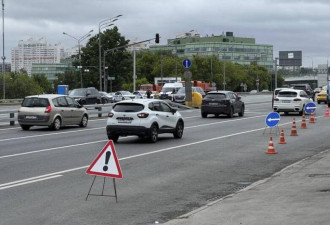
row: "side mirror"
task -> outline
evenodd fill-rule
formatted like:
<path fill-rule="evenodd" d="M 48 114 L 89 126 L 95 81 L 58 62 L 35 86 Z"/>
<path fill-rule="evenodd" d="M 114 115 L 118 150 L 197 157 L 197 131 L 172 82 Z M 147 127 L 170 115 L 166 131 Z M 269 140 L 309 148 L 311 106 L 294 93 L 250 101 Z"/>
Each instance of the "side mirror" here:
<path fill-rule="evenodd" d="M 178 111 L 177 110 L 176 108 L 172 108 L 171 112 L 172 110 L 172 114 L 174 114 Z"/>

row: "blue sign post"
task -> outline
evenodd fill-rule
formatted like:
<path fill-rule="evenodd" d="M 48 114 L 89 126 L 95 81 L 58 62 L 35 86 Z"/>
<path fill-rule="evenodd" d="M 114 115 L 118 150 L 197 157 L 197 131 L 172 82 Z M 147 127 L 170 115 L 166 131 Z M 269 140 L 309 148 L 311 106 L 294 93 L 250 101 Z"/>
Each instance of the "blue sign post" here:
<path fill-rule="evenodd" d="M 313 114 L 316 110 L 316 107 L 315 103 L 311 102 L 309 104 L 308 102 L 305 106 L 305 113 L 307 114 L 311 114 L 313 111 Z"/>
<path fill-rule="evenodd" d="M 184 59 L 182 62 L 183 67 L 187 69 L 191 67 L 191 61 L 188 59 Z"/>
<path fill-rule="evenodd" d="M 266 127 L 263 133 L 264 134 L 267 127 L 270 127 L 271 128 L 270 132 L 271 132 L 272 128 L 276 126 L 277 126 L 276 132 L 276 135 L 278 131 L 279 132 L 278 124 L 280 120 L 280 114 L 276 112 L 273 112 L 268 114 L 265 120 L 266 126 Z"/>

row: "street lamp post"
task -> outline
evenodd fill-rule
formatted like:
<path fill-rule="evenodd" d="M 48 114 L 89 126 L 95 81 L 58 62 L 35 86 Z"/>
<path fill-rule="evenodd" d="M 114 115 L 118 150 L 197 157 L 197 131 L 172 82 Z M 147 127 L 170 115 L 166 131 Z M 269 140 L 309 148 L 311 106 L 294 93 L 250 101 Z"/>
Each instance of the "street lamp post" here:
<path fill-rule="evenodd" d="M 3 60 L 2 66 L 3 82 L 3 99 L 5 99 L 5 58 L 6 60 L 5 53 L 4 38 L 5 37 L 4 34 L 4 0 L 2 0 L 2 22 L 3 28 L 2 26 L 3 30 L 3 51 L 2 62 Z"/>
<path fill-rule="evenodd" d="M 66 33 L 67 32 L 63 32 L 63 34 L 68 36 L 74 39 L 78 42 L 78 50 L 79 60 L 80 76 L 80 80 L 81 88 L 83 88 L 82 74 L 81 55 L 81 42 L 87 38 L 88 37 L 92 35 L 90 34 L 94 31 L 92 30 L 91 30 L 86 34 L 84 35 L 79 38 L 77 38 L 71 35 Z"/>
<path fill-rule="evenodd" d="M 278 58 L 276 56 L 275 61 L 275 84 L 274 89 L 278 88 L 277 87 L 277 75 L 278 77 L 277 70 L 277 62 Z"/>
<path fill-rule="evenodd" d="M 120 17 L 123 15 L 117 15 L 116 17 L 108 18 L 110 19 L 105 19 L 99 22 L 99 34 L 98 38 L 99 50 L 99 76 L 100 92 L 102 89 L 102 58 L 101 49 L 102 51 L 101 42 L 101 29 L 107 27 L 114 25 L 112 22 L 116 21 L 118 17 Z M 104 81 L 104 84 L 106 84 L 106 81 Z M 104 77 L 105 79 L 105 74 Z"/>

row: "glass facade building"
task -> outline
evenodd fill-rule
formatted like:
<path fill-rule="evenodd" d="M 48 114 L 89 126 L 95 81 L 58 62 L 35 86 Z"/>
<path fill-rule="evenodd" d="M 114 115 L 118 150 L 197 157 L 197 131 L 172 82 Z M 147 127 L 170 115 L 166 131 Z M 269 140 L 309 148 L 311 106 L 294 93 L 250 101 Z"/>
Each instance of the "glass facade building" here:
<path fill-rule="evenodd" d="M 198 34 L 193 34 L 188 32 L 174 39 L 167 39 L 167 45 L 154 45 L 150 46 L 150 51 L 155 52 L 160 50 L 171 51 L 178 54 L 178 57 L 186 57 L 190 58 L 194 55 L 203 56 L 210 56 L 214 55 L 219 57 L 219 60 L 225 60 L 244 65 L 250 65 L 253 61 L 265 67 L 269 70 L 273 70 L 274 66 L 273 55 L 273 46 L 264 44 L 256 44 L 254 38 L 234 37 L 232 32 L 225 32 L 227 33 L 219 36 L 202 37 Z"/>
<path fill-rule="evenodd" d="M 58 75 L 60 74 L 64 74 L 66 70 L 70 69 L 76 69 L 73 67 L 69 66 L 69 64 L 63 63 L 32 63 L 31 71 L 31 75 L 45 75 L 48 80 L 51 81 L 57 80 Z"/>

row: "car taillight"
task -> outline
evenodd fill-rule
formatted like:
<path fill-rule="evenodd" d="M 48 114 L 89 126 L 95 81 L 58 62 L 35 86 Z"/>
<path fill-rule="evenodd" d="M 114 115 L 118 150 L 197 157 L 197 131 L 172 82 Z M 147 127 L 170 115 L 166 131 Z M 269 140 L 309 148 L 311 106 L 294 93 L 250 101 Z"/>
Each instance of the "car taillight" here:
<path fill-rule="evenodd" d="M 302 100 L 297 98 L 292 101 L 300 101 Z"/>
<path fill-rule="evenodd" d="M 109 114 L 108 112 L 108 117 L 112 118 L 114 115 L 114 114 L 110 112 Z"/>
<path fill-rule="evenodd" d="M 146 118 L 150 115 L 147 113 L 140 113 L 136 115 L 140 118 Z"/>
<path fill-rule="evenodd" d="M 46 113 L 50 113 L 52 109 L 50 105 L 46 107 L 45 112 Z"/>
<path fill-rule="evenodd" d="M 275 98 L 274 101 L 279 101 L 279 99 L 277 98 Z"/>

